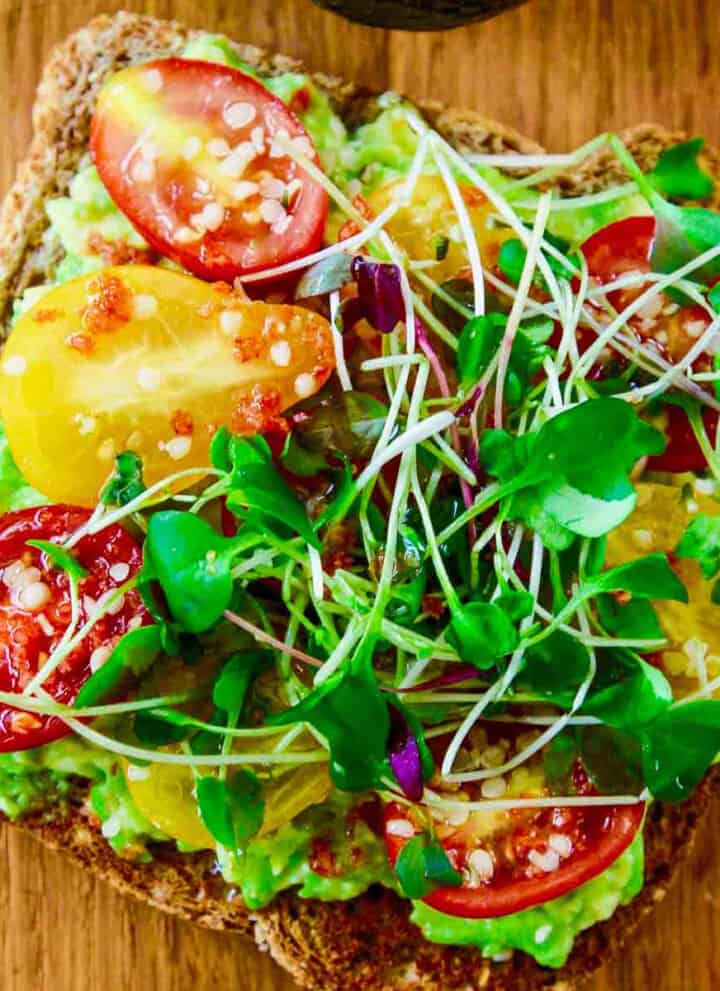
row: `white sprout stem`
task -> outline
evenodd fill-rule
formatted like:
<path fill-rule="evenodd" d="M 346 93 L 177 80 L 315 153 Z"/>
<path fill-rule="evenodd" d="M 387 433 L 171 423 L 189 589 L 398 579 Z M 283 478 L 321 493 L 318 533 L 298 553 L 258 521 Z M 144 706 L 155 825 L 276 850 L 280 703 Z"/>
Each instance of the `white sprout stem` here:
<path fill-rule="evenodd" d="M 409 429 L 387 446 L 379 455 L 375 455 L 358 477 L 356 481 L 356 487 L 358 491 L 362 490 L 372 478 L 376 476 L 387 463 L 402 454 L 406 449 L 416 446 L 424 440 L 448 429 L 455 421 L 454 415 L 448 411 L 432 415 Z"/>
<path fill-rule="evenodd" d="M 433 157 L 436 165 L 442 177 L 459 222 L 465 243 L 472 277 L 474 302 L 473 309 L 475 316 L 483 315 L 485 311 L 485 298 L 483 268 L 477 239 L 467 207 L 463 199 L 462 193 L 449 168 L 443 156 L 442 149 L 435 141 L 433 147 Z"/>
<path fill-rule="evenodd" d="M 424 795 L 424 801 L 428 806 L 442 810 L 452 811 L 457 810 L 486 812 L 499 811 L 510 811 L 518 809 L 605 807 L 614 806 L 631 806 L 641 804 L 647 800 L 645 794 L 636 795 L 596 796 L 561 796 L 529 798 L 516 798 L 465 802 L 442 797 L 426 788 Z"/>
<path fill-rule="evenodd" d="M 634 183 L 630 182 L 600 192 L 574 197 L 554 197 L 551 209 L 552 213 L 575 210 L 598 205 L 627 197 L 637 191 Z M 513 200 L 516 210 L 529 211 L 536 209 L 536 201 L 524 200 Z"/>
<path fill-rule="evenodd" d="M 479 699 L 468 714 L 450 743 L 443 759 L 441 770 L 442 777 L 447 778 L 452 774 L 452 770 L 458 754 L 466 738 L 487 707 L 506 692 L 520 670 L 524 654 L 524 647 L 519 647 L 513 654 L 505 672 Z M 535 600 L 538 596 L 541 580 L 544 549 L 539 536 L 534 534 L 529 585 L 529 591 Z M 531 624 L 532 616 L 524 618 L 521 624 L 521 632 Z"/>
<path fill-rule="evenodd" d="M 324 664 L 316 673 L 314 682 L 317 686 L 328 680 L 339 668 L 359 641 L 364 623 L 364 617 L 353 616 L 342 637 Z"/>
<path fill-rule="evenodd" d="M 344 350 L 344 341 L 342 333 L 338 330 L 338 322 L 340 302 L 339 291 L 335 289 L 330 295 L 330 319 L 336 365 L 336 369 L 343 391 L 352 391 L 353 387 L 345 359 Z"/>
<path fill-rule="evenodd" d="M 540 246 L 548 215 L 550 199 L 550 194 L 545 194 L 540 202 L 533 227 L 518 288 L 501 342 L 496 381 L 494 415 L 495 428 L 501 429 L 503 421 L 503 396 L 505 379 L 509 366 L 512 348 L 530 290 L 540 253 Z"/>

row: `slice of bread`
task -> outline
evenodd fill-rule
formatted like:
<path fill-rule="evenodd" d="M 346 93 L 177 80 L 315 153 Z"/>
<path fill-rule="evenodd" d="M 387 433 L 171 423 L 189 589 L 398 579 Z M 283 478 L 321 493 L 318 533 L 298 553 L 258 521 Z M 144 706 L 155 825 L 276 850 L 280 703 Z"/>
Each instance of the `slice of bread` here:
<path fill-rule="evenodd" d="M 28 815 L 17 823 L 50 846 L 64 851 L 86 869 L 163 910 L 205 926 L 251 935 L 294 975 L 300 985 L 325 991 L 441 991 L 483 989 L 490 991 L 570 991 L 625 942 L 636 924 L 663 896 L 674 872 L 691 848 L 695 830 L 720 783 L 720 767 L 713 770 L 690 801 L 680 806 L 653 805 L 646 828 L 646 885 L 642 894 L 608 921 L 582 933 L 567 965 L 558 972 L 541 968 L 530 957 L 517 953 L 507 962 L 489 962 L 474 950 L 428 944 L 409 920 L 409 903 L 380 888 L 348 903 L 307 902 L 288 892 L 263 912 L 250 913 L 218 880 L 210 853 L 189 855 L 159 847 L 151 864 L 138 864 L 117 857 L 99 832 L 87 808 L 86 791 L 80 784 L 64 806 Z M 47 237 L 46 199 L 63 194 L 87 150 L 90 120 L 98 90 L 107 76 L 128 63 L 179 52 L 195 33 L 175 23 L 123 13 L 99 17 L 55 49 L 43 73 L 33 114 L 34 140 L 0 213 L 0 339 L 7 331 L 13 298 L 27 287 L 50 279 L 62 250 Z M 430 102 L 420 107 L 428 119 L 459 151 L 543 151 L 536 143 L 474 112 L 454 110 Z M 314 81 L 329 94 L 338 113 L 349 123 L 364 119 L 373 113 L 376 95 L 339 79 L 315 74 Z M 568 195 L 599 190 L 623 178 L 611 156 L 601 153 L 557 181 Z M 645 170 L 653 167 L 661 150 L 685 137 L 654 125 L 641 125 L 621 135 Z M 297 61 L 238 43 L 237 50 L 245 61 L 267 75 L 301 67 Z M 714 205 L 720 208 L 720 157 L 707 150 L 704 163 L 717 180 Z"/>

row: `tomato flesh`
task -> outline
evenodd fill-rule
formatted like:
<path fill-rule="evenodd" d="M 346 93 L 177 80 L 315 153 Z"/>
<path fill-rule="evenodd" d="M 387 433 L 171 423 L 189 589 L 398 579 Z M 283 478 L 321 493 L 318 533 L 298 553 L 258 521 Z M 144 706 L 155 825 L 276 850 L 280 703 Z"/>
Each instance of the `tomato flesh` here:
<path fill-rule="evenodd" d="M 439 911 L 462 918 L 493 918 L 516 913 L 566 894 L 601 873 L 617 859 L 631 843 L 641 825 L 645 809 L 644 802 L 629 806 L 595 806 L 522 809 L 493 813 L 470 813 L 462 825 L 453 825 L 443 820 L 434 822 L 434 830 L 451 863 L 464 877 L 460 887 L 441 887 L 431 892 L 423 901 Z M 391 863 L 395 865 L 402 849 L 411 838 L 423 831 L 423 822 L 417 811 L 397 803 L 389 803 L 385 811 L 385 841 Z M 579 768 L 577 781 L 581 793 L 590 791 L 586 778 Z"/>
<path fill-rule="evenodd" d="M 94 506 L 118 453 L 130 449 L 142 457 L 145 483 L 149 485 L 179 471 L 209 465 L 209 441 L 221 425 L 240 435 L 264 432 L 281 422 L 280 413 L 315 392 L 326 382 L 335 363 L 330 324 L 316 313 L 298 307 L 254 302 L 222 283 L 213 285 L 171 270 L 131 264 L 103 270 L 60 285 L 48 293 L 16 323 L 0 362 L 0 410 L 12 453 L 26 479 L 52 501 Z M 186 476 L 186 486 L 202 476 Z"/>
<path fill-rule="evenodd" d="M 62 638 L 70 622 L 71 609 L 69 583 L 66 572 L 54 566 L 45 553 L 26 544 L 28 540 L 64 541 L 89 519 L 89 511 L 75 506 L 55 505 L 17 511 L 0 516 L 0 687 L 4 692 L 21 693 Z M 106 659 L 115 643 L 130 629 L 152 621 L 135 590 L 131 590 L 97 622 L 84 639 L 46 680 L 42 687 L 61 703 L 71 704 L 96 665 Z M 72 553 L 89 574 L 80 581 L 80 625 L 90 617 L 99 598 L 119 587 L 142 566 L 141 546 L 121 527 L 113 524 L 98 533 L 81 539 Z M 72 731 L 58 717 L 35 714 L 1 703 L 0 708 L 0 752 L 28 749 L 56 740 Z"/>
<path fill-rule="evenodd" d="M 655 218 L 651 216 L 638 216 L 624 219 L 599 230 L 584 243 L 581 249 L 587 261 L 590 275 L 601 284 L 609 283 L 627 273 L 651 271 L 650 260 L 655 234 Z M 710 324 L 710 315 L 697 305 L 670 306 L 666 296 L 660 295 L 647 311 L 642 311 L 630 320 L 630 325 L 640 340 L 652 341 L 659 353 L 673 363 L 680 361 Z M 651 470 L 673 472 L 697 472 L 706 469 L 706 459 L 699 446 L 685 414 L 681 409 L 668 404 L 666 408 L 667 420 L 665 430 L 669 445 L 663 453 L 650 459 L 647 465 Z M 626 307 L 646 289 L 646 285 L 615 290 L 608 294 L 609 300 L 618 312 Z M 717 429 L 718 414 L 708 409 L 703 416 L 712 442 Z M 693 364 L 696 371 L 709 367 L 708 357 L 703 355 Z"/>
<path fill-rule="evenodd" d="M 319 164 L 313 144 L 298 118 L 259 82 L 234 68 L 199 61 L 168 58 L 128 68 L 113 76 L 100 93 L 91 129 L 91 153 L 100 175 L 114 201 L 153 248 L 203 279 L 231 281 L 236 277 L 301 258 L 322 243 L 327 215 L 327 194 L 280 145 L 285 139 L 314 164 Z"/>

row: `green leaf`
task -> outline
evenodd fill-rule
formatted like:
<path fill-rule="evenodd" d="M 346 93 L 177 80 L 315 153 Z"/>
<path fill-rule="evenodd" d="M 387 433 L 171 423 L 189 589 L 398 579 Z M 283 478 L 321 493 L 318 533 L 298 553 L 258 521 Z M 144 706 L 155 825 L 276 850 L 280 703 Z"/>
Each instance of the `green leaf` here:
<path fill-rule="evenodd" d="M 698 514 L 689 523 L 675 551 L 677 558 L 693 558 L 699 562 L 701 572 L 704 578 L 709 580 L 715 577 L 720 569 L 720 517 Z"/>
<path fill-rule="evenodd" d="M 575 737 L 582 765 L 592 785 L 602 794 L 639 793 L 643 784 L 643 775 L 640 745 L 634 736 L 622 730 L 602 725 L 576 727 Z"/>
<path fill-rule="evenodd" d="M 492 666 L 496 659 L 510 653 L 517 645 L 519 637 L 516 628 L 505 611 L 496 604 L 484 602 L 470 602 L 454 610 L 445 634 L 447 641 L 456 649 L 463 660 L 481 669 L 486 669 Z"/>
<path fill-rule="evenodd" d="M 609 594 L 596 597 L 596 606 L 601 623 L 608 633 L 617 637 L 636 639 L 663 640 L 665 635 L 653 606 L 648 600 L 634 598 L 626 603 L 619 602 L 617 598 Z"/>
<path fill-rule="evenodd" d="M 267 719 L 270 725 L 287 725 L 302 721 L 310 724 L 326 739 L 330 750 L 330 775 L 339 789 L 353 792 L 369 790 L 380 786 L 384 774 L 388 772 L 387 751 L 390 723 L 387 702 L 380 691 L 371 663 L 372 653 L 369 647 L 364 647 L 347 667 L 310 692 L 299 704 Z"/>
<path fill-rule="evenodd" d="M 165 711 L 138 711 L 133 718 L 133 730 L 139 741 L 147 746 L 158 747 L 180 742 L 187 738 L 193 727 L 184 725 L 179 721 L 174 721 L 166 718 Z"/>
<path fill-rule="evenodd" d="M 121 638 L 104 664 L 95 671 L 80 689 L 74 705 L 79 708 L 92 706 L 122 694 L 133 680 L 141 678 L 155 662 L 162 652 L 160 629 L 158 626 L 144 626 L 127 633 Z"/>
<path fill-rule="evenodd" d="M 443 847 L 436 841 L 423 834 L 418 834 L 409 840 L 403 847 L 396 862 L 395 871 L 403 891 L 407 897 L 414 899 L 422 899 L 432 892 L 436 887 L 459 886 L 463 883 L 461 874 L 453 868 Z"/>
<path fill-rule="evenodd" d="M 494 604 L 503 610 L 512 622 L 517 622 L 532 613 L 535 603 L 534 597 L 528 591 L 519 591 L 511 590 L 503 593 L 494 600 Z"/>
<path fill-rule="evenodd" d="M 671 686 L 662 671 L 636 657 L 627 677 L 618 682 L 593 693 L 582 708 L 583 713 L 596 716 L 606 724 L 615 728 L 631 730 L 651 722 L 669 708 L 673 699 Z"/>
<path fill-rule="evenodd" d="M 205 826 L 218 843 L 236 853 L 241 851 L 260 828 L 264 817 L 264 803 L 262 786 L 256 775 L 246 770 L 236 770 L 225 781 L 213 776 L 202 777 L 197 781 L 196 789 L 199 811 Z"/>
<path fill-rule="evenodd" d="M 647 177 L 658 192 L 669 197 L 679 199 L 705 199 L 712 194 L 714 187 L 713 179 L 698 165 L 698 156 L 705 143 L 704 138 L 698 137 L 668 148 L 662 152 L 654 170 L 647 174 Z"/>
<path fill-rule="evenodd" d="M 145 547 L 146 562 L 152 578 L 156 578 L 162 587 L 171 613 L 185 631 L 192 633 L 206 632 L 219 620 L 230 604 L 233 588 L 231 569 L 238 541 L 220 537 L 206 521 L 190 513 L 175 511 L 162 511 L 151 515 Z"/>
<path fill-rule="evenodd" d="M 236 715 L 242 712 L 249 687 L 260 672 L 267 669 L 272 663 L 272 655 L 269 651 L 257 650 L 249 650 L 236 653 L 230 657 L 223 667 L 213 687 L 212 699 L 215 706 L 227 713 Z"/>
<path fill-rule="evenodd" d="M 649 200 L 657 220 L 656 235 L 650 260 L 653 271 L 666 273 L 673 272 L 706 251 L 720 244 L 720 214 L 707 209 L 696 207 L 678 207 L 668 202 L 656 193 Z M 715 277 L 720 271 L 720 258 L 716 258 L 693 272 L 693 279 L 707 281 Z"/>
<path fill-rule="evenodd" d="M 708 300 L 716 312 L 720 312 L 720 282 L 717 282 L 709 291 L 707 295 Z"/>
<path fill-rule="evenodd" d="M 100 501 L 105 505 L 125 506 L 144 492 L 146 488 L 144 483 L 142 459 L 132 451 L 126 451 L 116 455 L 114 473 L 101 492 Z"/>
<path fill-rule="evenodd" d="M 508 317 L 499 313 L 491 313 L 484 316 L 474 317 L 463 327 L 458 344 L 457 363 L 462 392 L 467 393 L 490 364 L 501 343 Z M 515 336 L 509 362 L 509 375 L 506 381 L 505 396 L 510 403 L 517 403 L 523 398 L 533 377 L 542 364 L 545 358 L 552 350 L 524 333 L 524 325 L 520 325 Z M 532 328 L 537 332 L 537 324 Z"/>
<path fill-rule="evenodd" d="M 299 477 L 313 477 L 324 471 L 328 470 L 330 466 L 324 454 L 313 452 L 303 446 L 294 432 L 288 435 L 279 460 L 285 470 Z"/>
<path fill-rule="evenodd" d="M 39 505 L 48 502 L 43 496 L 26 483 L 13 458 L 3 429 L 0 423 L 0 513 L 8 512 Z"/>
<path fill-rule="evenodd" d="M 305 508 L 293 491 L 272 465 L 248 460 L 243 467 L 236 467 L 232 476 L 232 486 L 227 497 L 228 507 L 235 512 L 239 510 L 256 510 L 261 518 L 270 518 L 290 527 L 314 547 L 320 549 L 321 545 L 309 519 Z"/>
<path fill-rule="evenodd" d="M 581 590 L 587 593 L 626 591 L 636 598 L 645 599 L 671 600 L 688 603 L 687 590 L 670 566 L 666 554 L 657 552 L 606 570 L 586 581 Z"/>
<path fill-rule="evenodd" d="M 574 794 L 575 788 L 573 774 L 579 754 L 574 734 L 568 731 L 555 736 L 550 745 L 543 753 L 544 770 L 547 783 L 552 794 Z"/>
<path fill-rule="evenodd" d="M 512 284 L 516 285 L 520 282 L 527 255 L 527 250 L 524 244 L 516 237 L 502 242 L 498 256 L 498 267 Z M 551 255 L 547 255 L 546 260 L 551 270 L 560 278 L 568 279 L 571 273 L 560 260 Z M 567 252 L 568 246 L 567 242 L 546 232 L 545 239 L 560 251 Z M 541 273 L 536 272 L 533 281 L 537 285 L 546 289 L 545 280 Z"/>
<path fill-rule="evenodd" d="M 317 456 L 338 452 L 353 460 L 362 460 L 370 457 L 385 425 L 389 408 L 370 394 L 355 390 L 333 392 L 325 390 L 320 400 L 314 399 L 309 409 L 305 407 L 309 415 L 295 427 L 293 434 L 304 449 Z"/>
<path fill-rule="evenodd" d="M 79 581 L 86 577 L 89 573 L 87 569 L 83 567 L 74 555 L 59 545 L 50 541 L 42 540 L 28 540 L 26 545 L 35 547 L 45 553 L 50 559 L 55 566 L 63 570 L 75 580 Z"/>
<path fill-rule="evenodd" d="M 720 751 L 720 701 L 708 699 L 679 704 L 662 714 L 641 733 L 642 755 L 645 783 L 655 797 L 661 800 L 673 802 L 682 801 L 690 795 Z"/>
<path fill-rule="evenodd" d="M 527 685 L 530 690 L 566 706 L 570 704 L 579 686 L 587 676 L 590 668 L 590 658 L 587 650 L 578 639 L 562 631 L 555 631 L 538 643 L 527 648 L 524 656 L 522 673 L 520 677 L 523 685 Z"/>
<path fill-rule="evenodd" d="M 431 298 L 431 305 L 433 313 L 453 332 L 459 332 L 473 313 L 474 293 L 472 280 L 464 278 L 454 278 L 441 283 L 441 289 L 467 311 L 468 315 L 464 316 L 448 304 L 441 297 L 434 293 Z"/>

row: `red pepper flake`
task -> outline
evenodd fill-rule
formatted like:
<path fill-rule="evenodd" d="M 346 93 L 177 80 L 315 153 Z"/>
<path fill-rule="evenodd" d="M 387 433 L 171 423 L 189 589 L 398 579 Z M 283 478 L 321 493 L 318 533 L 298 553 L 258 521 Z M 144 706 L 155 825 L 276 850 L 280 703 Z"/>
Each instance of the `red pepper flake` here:
<path fill-rule="evenodd" d="M 222 281 L 218 281 L 212 285 L 213 290 L 223 295 L 229 295 L 233 293 L 233 287 L 229 283 Z"/>
<path fill-rule="evenodd" d="M 92 253 L 100 256 L 105 265 L 111 266 L 127 264 L 155 264 L 159 256 L 151 250 L 131 246 L 123 239 L 114 240 L 105 238 L 97 232 L 93 232 L 89 237 L 87 243 L 88 250 Z"/>
<path fill-rule="evenodd" d="M 294 92 L 289 104 L 290 108 L 294 113 L 298 114 L 306 112 L 310 106 L 311 94 L 308 87 L 304 86 Z"/>
<path fill-rule="evenodd" d="M 422 603 L 422 611 L 435 619 L 440 619 L 446 610 L 446 602 L 440 595 L 430 593 L 423 596 Z"/>
<path fill-rule="evenodd" d="M 461 188 L 462 198 L 465 204 L 470 207 L 478 207 L 484 205 L 487 201 L 486 196 L 478 189 L 472 186 L 465 186 Z"/>
<path fill-rule="evenodd" d="M 314 838 L 311 843 L 309 854 L 309 865 L 312 871 L 322 877 L 337 877 L 342 873 L 338 868 L 337 859 L 328 840 L 323 838 Z"/>
<path fill-rule="evenodd" d="M 256 337 L 252 336 L 245 337 L 237 336 L 233 342 L 233 354 L 236 360 L 243 363 L 260 358 L 263 349 L 261 344 Z"/>
<path fill-rule="evenodd" d="M 34 322 L 41 323 L 52 322 L 64 316 L 64 310 L 57 308 L 44 308 L 38 310 L 34 313 L 32 318 Z"/>
<path fill-rule="evenodd" d="M 171 425 L 175 434 L 179 436 L 192 436 L 194 431 L 194 423 L 192 415 L 186 411 L 179 409 L 174 412 L 171 421 Z"/>
<path fill-rule="evenodd" d="M 88 283 L 88 304 L 82 312 L 83 325 L 90 331 L 96 333 L 105 333 L 117 330 L 120 324 L 129 322 L 132 317 L 132 295 L 128 287 L 119 277 L 103 272 Z"/>
<path fill-rule="evenodd" d="M 338 234 L 338 243 L 354 236 L 360 232 L 359 226 L 353 220 L 347 220 L 341 227 Z"/>
<path fill-rule="evenodd" d="M 65 340 L 67 346 L 85 355 L 91 354 L 95 349 L 95 341 L 90 334 L 82 333 L 75 333 L 68 336 Z"/>
<path fill-rule="evenodd" d="M 375 214 L 367 200 L 359 193 L 353 198 L 352 203 L 356 210 L 365 220 L 370 221 L 374 219 Z"/>
<path fill-rule="evenodd" d="M 256 384 L 253 388 L 251 395 L 240 398 L 231 416 L 231 429 L 234 434 L 251 434 L 263 432 L 278 424 L 281 419 L 279 415 L 282 405 L 282 398 L 280 393 L 277 389 L 271 388 L 266 389 Z"/>

